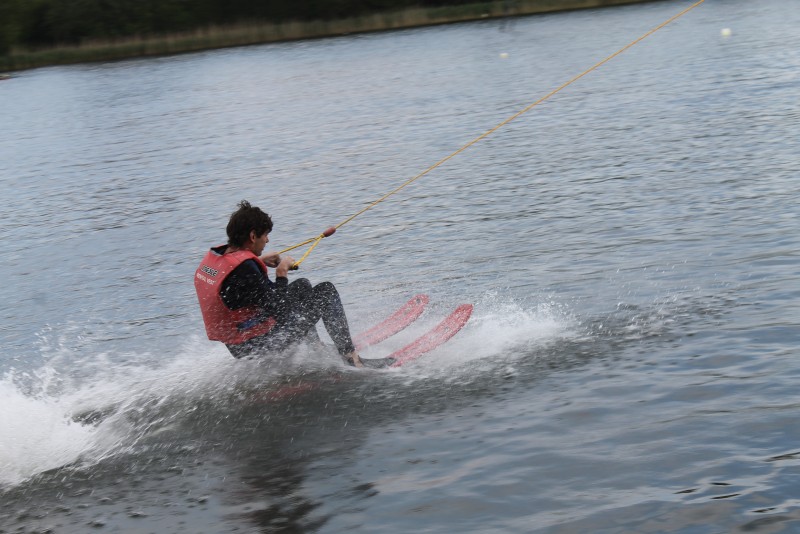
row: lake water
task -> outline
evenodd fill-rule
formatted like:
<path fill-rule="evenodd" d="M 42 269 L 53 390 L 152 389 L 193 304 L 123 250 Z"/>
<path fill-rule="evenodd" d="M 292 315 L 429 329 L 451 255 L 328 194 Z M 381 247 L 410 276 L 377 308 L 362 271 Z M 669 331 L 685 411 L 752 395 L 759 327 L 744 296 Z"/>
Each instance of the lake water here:
<path fill-rule="evenodd" d="M 0 236 L 3 248 L 0 323 L 0 532 L 553 532 L 800 532 L 800 92 L 800 11 L 793 0 L 710 0 L 350 223 L 318 245 L 295 276 L 336 282 L 354 330 L 365 329 L 418 292 L 431 295 L 430 308 L 412 327 L 363 354 L 377 358 L 411 341 L 463 301 L 475 303 L 473 318 L 454 339 L 411 365 L 389 372 L 349 370 L 327 352 L 307 347 L 255 361 L 237 361 L 205 336 L 191 280 L 206 248 L 224 241 L 226 220 L 241 198 L 263 207 L 276 221 L 270 245 L 280 249 L 321 233 L 690 4 L 670 2 L 204 52 L 195 54 L 32 70 L 0 83 Z"/>

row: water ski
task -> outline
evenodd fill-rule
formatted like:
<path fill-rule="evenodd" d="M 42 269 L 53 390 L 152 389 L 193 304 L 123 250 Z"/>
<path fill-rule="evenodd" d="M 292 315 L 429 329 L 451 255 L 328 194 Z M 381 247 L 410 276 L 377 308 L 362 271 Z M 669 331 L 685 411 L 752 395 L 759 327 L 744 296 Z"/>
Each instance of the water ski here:
<path fill-rule="evenodd" d="M 362 359 L 363 367 L 374 369 L 392 367 L 398 367 L 415 360 L 424 354 L 434 349 L 450 339 L 464 326 L 469 319 L 473 310 L 473 304 L 462 304 L 432 329 L 421 336 L 411 343 L 396 351 L 385 358 L 375 359 Z"/>

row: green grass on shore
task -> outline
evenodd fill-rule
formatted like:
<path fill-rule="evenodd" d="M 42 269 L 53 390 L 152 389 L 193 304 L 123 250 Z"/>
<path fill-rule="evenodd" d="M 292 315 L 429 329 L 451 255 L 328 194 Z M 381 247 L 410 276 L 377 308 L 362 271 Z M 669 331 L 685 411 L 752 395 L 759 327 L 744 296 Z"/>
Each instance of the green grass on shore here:
<path fill-rule="evenodd" d="M 409 9 L 328 21 L 297 21 L 281 23 L 255 23 L 203 28 L 194 31 L 160 36 L 137 37 L 108 41 L 85 42 L 76 46 L 63 46 L 39 50 L 13 49 L 10 54 L 0 57 L 0 72 L 26 69 L 52 65 L 114 60 L 133 57 L 165 55 L 217 48 L 325 37 L 356 33 L 372 32 L 500 17 L 638 3 L 652 0 L 503 0 L 434 8 Z"/>

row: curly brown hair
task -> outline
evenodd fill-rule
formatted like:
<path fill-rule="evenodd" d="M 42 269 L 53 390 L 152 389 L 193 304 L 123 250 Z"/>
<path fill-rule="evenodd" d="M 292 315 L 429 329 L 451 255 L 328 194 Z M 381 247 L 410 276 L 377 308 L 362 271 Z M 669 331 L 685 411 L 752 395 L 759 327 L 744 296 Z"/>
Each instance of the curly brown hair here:
<path fill-rule="evenodd" d="M 269 215 L 256 206 L 252 206 L 248 201 L 242 200 L 238 205 L 237 210 L 233 212 L 227 225 L 226 230 L 229 245 L 239 247 L 243 246 L 248 240 L 252 230 L 259 236 L 272 231 L 273 223 Z"/>

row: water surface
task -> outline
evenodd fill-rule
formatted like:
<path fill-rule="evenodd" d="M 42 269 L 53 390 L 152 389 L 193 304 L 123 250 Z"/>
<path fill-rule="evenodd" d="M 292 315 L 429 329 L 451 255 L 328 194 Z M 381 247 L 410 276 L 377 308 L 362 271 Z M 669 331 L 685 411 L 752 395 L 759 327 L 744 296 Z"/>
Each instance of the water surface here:
<path fill-rule="evenodd" d="M 475 316 L 459 335 L 415 364 L 387 373 L 349 371 L 327 353 L 306 347 L 259 361 L 235 362 L 221 345 L 206 341 L 192 283 L 193 272 L 207 247 L 223 242 L 226 219 L 243 197 L 269 211 L 276 223 L 270 243 L 279 249 L 310 237 L 343 219 L 689 5 L 669 2 L 233 49 L 178 56 L 32 70 L 0 83 L 0 172 L 2 261 L 0 384 L 0 531 L 250 532 L 735 532 L 792 532 L 800 528 L 797 363 L 800 322 L 800 223 L 797 210 L 800 124 L 800 13 L 789 0 L 709 1 L 346 226 L 315 249 L 297 276 L 336 282 L 356 331 L 367 327 L 418 292 L 431 294 L 431 307 L 413 327 L 365 354 L 377 358 L 413 340 L 461 302 L 475 302 Z M 311 392 L 275 395 L 284 385 L 313 384 Z"/>

